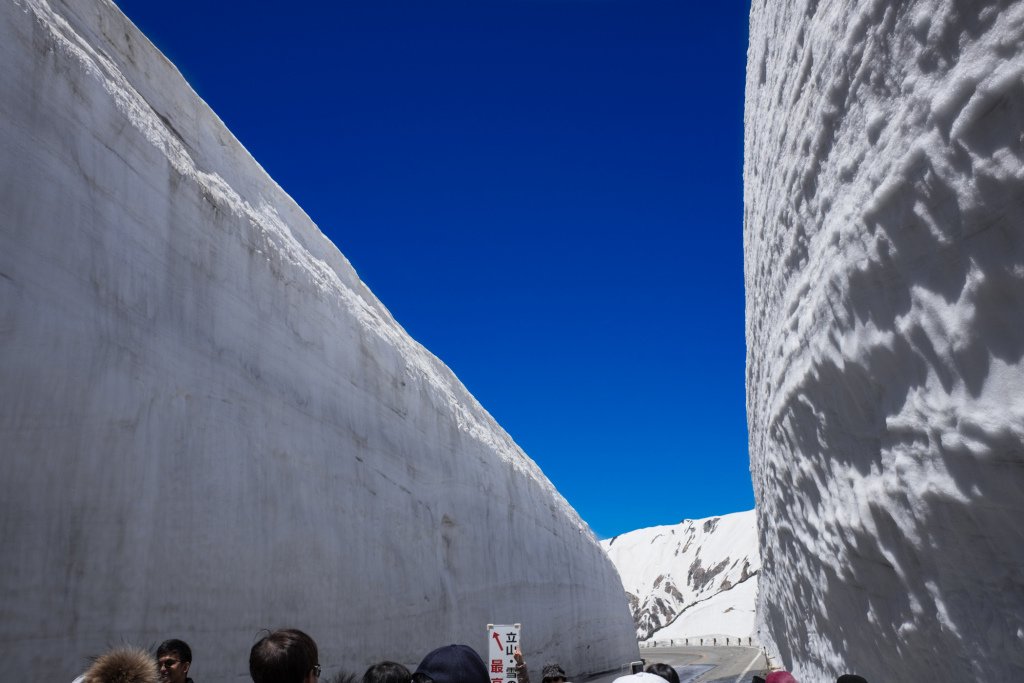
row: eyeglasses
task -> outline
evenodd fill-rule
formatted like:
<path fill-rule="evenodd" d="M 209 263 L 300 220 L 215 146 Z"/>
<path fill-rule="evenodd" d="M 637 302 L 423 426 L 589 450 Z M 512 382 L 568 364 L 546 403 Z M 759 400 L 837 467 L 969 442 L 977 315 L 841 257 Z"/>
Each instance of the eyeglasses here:
<path fill-rule="evenodd" d="M 165 658 L 159 660 L 158 665 L 159 668 L 174 668 L 181 661 L 171 658 Z"/>
<path fill-rule="evenodd" d="M 314 677 L 319 678 L 321 674 L 321 667 L 319 664 L 315 664 L 312 670 Z"/>

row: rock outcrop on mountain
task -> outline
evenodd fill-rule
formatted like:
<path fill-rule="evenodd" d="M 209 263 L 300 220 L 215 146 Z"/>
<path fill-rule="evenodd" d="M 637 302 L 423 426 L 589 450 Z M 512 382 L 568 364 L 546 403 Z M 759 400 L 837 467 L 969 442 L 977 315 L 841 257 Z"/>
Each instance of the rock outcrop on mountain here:
<path fill-rule="evenodd" d="M 754 603 L 760 566 L 754 510 L 698 520 L 685 520 L 678 524 L 637 530 L 601 542 L 622 578 L 640 641 L 709 636 L 751 637 L 754 629 Z"/>
<path fill-rule="evenodd" d="M 995 1 L 831 2 L 801 1 L 752 3 L 745 115 L 745 249 L 748 427 L 763 562 L 758 603 L 760 637 L 799 680 L 834 680 L 836 674 L 853 669 L 870 680 L 1008 681 L 1024 677 L 1024 390 L 1024 18 L 1024 3 Z"/>
<path fill-rule="evenodd" d="M 522 623 L 526 655 L 557 657 L 575 676 L 616 666 L 637 656 L 633 627 L 618 575 L 588 528 L 540 471 L 439 360 L 410 338 L 301 209 L 266 174 L 158 50 L 108 0 L 15 0 L 0 3 L 0 443 L 5 474 L 0 479 L 0 646 L 6 677 L 71 681 L 89 656 L 121 642 L 149 645 L 174 636 L 193 643 L 197 681 L 246 679 L 248 652 L 260 629 L 295 625 L 319 641 L 325 676 L 341 667 L 355 671 L 384 658 L 413 663 L 436 646 L 463 641 L 485 652 L 487 623 Z"/>

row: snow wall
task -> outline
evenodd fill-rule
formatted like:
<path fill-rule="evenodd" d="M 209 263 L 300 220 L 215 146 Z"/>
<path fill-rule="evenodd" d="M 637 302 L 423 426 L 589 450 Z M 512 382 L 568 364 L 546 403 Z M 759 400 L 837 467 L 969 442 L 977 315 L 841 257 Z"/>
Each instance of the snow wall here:
<path fill-rule="evenodd" d="M 745 110 L 745 250 L 748 422 L 763 566 L 758 605 L 760 637 L 802 681 L 827 681 L 850 669 L 873 681 L 1024 681 L 1024 347 L 1024 3 L 946 0 L 838 2 L 755 0 L 751 10 Z"/>
<path fill-rule="evenodd" d="M 248 679 L 248 651 L 262 627 L 299 626 L 318 640 L 326 677 L 341 667 L 359 673 L 383 657 L 414 665 L 429 649 L 456 641 L 485 649 L 487 623 L 521 622 L 527 660 L 558 659 L 572 676 L 620 665 L 638 657 L 634 629 L 619 577 L 590 531 L 547 479 L 440 361 L 410 339 L 301 209 L 272 181 L 169 63 L 109 1 L 3 0 L 0 4 L 0 442 L 4 472 L 0 485 L 0 654 L 9 675 L 69 681 L 84 668 L 86 656 L 125 641 L 147 645 L 178 636 L 193 645 L 196 681 Z"/>

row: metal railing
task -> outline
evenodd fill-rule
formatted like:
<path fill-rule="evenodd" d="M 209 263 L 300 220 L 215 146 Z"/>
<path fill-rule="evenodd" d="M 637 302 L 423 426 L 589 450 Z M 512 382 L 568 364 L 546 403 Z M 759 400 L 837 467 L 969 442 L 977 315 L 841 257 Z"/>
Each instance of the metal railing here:
<path fill-rule="evenodd" d="M 695 637 L 648 641 L 643 641 L 639 643 L 639 647 L 643 648 L 685 646 L 737 646 L 754 647 L 752 637 L 718 636 L 711 636 L 709 637 Z"/>

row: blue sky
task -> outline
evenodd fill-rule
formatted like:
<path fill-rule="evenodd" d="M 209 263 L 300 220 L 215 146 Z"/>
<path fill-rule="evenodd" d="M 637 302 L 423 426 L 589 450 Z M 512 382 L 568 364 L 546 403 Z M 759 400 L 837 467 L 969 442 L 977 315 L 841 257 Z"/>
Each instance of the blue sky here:
<path fill-rule="evenodd" d="M 745 421 L 742 244 L 742 111 L 749 2 L 706 3 L 615 0 L 244 2 L 118 0 L 117 4 L 172 61 L 263 167 L 303 207 L 410 334 L 443 360 L 548 476 L 599 536 L 752 508 Z"/>

